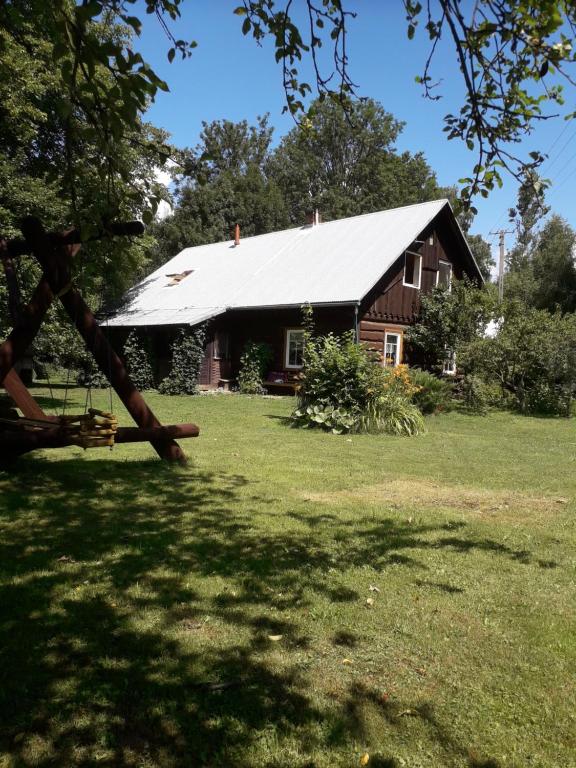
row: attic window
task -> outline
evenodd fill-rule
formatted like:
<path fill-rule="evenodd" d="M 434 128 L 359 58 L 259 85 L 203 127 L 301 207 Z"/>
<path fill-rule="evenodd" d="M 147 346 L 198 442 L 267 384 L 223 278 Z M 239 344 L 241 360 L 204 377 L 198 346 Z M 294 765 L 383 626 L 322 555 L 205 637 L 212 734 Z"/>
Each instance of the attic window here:
<path fill-rule="evenodd" d="M 178 273 L 167 274 L 166 277 L 168 277 L 169 281 L 166 285 L 166 287 L 169 287 L 177 285 L 189 275 L 193 273 L 194 270 L 185 270 L 184 272 Z"/>
<path fill-rule="evenodd" d="M 445 261 L 439 260 L 438 265 L 438 270 L 436 276 L 436 285 L 448 291 L 452 290 L 451 289 L 452 275 L 452 266 L 449 262 Z"/>
<path fill-rule="evenodd" d="M 422 258 L 420 255 L 410 251 L 405 251 L 405 261 L 403 285 L 420 289 Z"/>

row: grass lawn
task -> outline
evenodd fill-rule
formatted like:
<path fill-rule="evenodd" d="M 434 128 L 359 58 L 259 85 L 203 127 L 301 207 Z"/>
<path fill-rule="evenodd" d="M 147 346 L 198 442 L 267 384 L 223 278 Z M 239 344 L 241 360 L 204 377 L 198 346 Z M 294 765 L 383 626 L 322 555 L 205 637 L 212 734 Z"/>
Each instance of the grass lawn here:
<path fill-rule="evenodd" d="M 203 434 L 185 444 L 191 460 L 187 468 L 163 467 L 146 444 L 83 452 L 76 448 L 33 455 L 22 460 L 15 476 L 0 475 L 0 766 L 196 766 L 306 768 L 359 765 L 367 752 L 369 768 L 576 766 L 576 428 L 572 422 L 494 414 L 484 418 L 452 414 L 428 420 L 428 434 L 412 439 L 371 436 L 342 436 L 289 429 L 285 422 L 292 400 L 232 396 L 185 398 L 150 395 L 148 400 L 164 422 L 197 421 Z M 76 389 L 74 410 L 82 410 L 84 393 Z"/>

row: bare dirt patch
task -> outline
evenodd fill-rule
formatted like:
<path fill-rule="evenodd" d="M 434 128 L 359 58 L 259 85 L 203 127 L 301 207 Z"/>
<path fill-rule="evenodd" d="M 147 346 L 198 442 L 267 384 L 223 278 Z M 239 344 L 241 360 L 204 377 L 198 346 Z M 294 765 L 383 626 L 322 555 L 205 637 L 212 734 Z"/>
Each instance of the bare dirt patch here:
<path fill-rule="evenodd" d="M 443 509 L 492 518 L 511 521 L 524 519 L 528 516 L 553 515 L 570 503 L 571 499 L 559 496 L 538 496 L 511 490 L 486 490 L 460 485 L 451 486 L 417 478 L 395 478 L 386 483 L 358 487 L 354 489 L 328 493 L 300 492 L 299 495 L 309 501 L 335 504 L 358 500 L 363 503 L 382 505 L 393 508 Z"/>

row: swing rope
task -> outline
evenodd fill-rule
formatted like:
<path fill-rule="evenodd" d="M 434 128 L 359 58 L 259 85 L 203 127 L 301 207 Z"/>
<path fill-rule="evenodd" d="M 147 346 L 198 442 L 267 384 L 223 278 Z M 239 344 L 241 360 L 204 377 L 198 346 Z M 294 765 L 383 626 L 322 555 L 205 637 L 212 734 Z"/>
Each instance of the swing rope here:
<path fill-rule="evenodd" d="M 111 350 L 108 354 L 108 371 L 109 411 L 103 411 L 93 407 L 92 392 L 93 385 L 90 377 L 85 385 L 86 390 L 83 415 L 67 415 L 67 409 L 72 361 L 68 364 L 62 413 L 59 418 L 59 429 L 65 431 L 71 442 L 84 448 L 99 447 L 106 447 L 113 448 L 118 425 L 118 421 L 113 412 L 112 388 L 110 382 L 112 365 L 111 360 Z M 80 267 L 78 277 L 79 291 L 83 290 L 86 264 L 84 251 L 80 250 Z M 46 427 L 45 423 L 28 420 L 22 425 L 26 428 L 39 428 Z M 103 282 L 100 288 L 100 304 L 103 304 Z M 71 280 L 62 292 L 69 290 L 73 284 Z M 74 321 L 76 327 L 77 319 L 77 309 Z"/>

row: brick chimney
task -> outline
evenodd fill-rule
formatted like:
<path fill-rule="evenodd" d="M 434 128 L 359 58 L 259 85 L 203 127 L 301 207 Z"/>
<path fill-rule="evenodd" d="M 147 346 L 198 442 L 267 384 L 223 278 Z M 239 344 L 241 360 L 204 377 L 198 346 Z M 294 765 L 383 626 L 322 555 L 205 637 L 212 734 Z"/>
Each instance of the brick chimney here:
<path fill-rule="evenodd" d="M 235 247 L 239 246 L 240 242 L 240 226 L 238 223 L 235 225 L 234 232 L 234 245 Z"/>
<path fill-rule="evenodd" d="M 307 212 L 306 217 L 306 226 L 318 226 L 321 222 L 321 217 L 317 208 L 312 211 Z"/>

